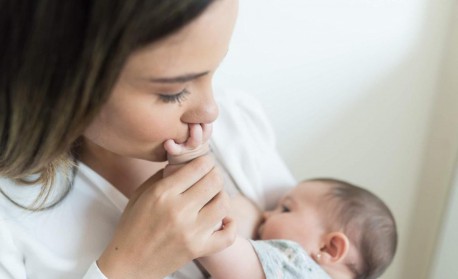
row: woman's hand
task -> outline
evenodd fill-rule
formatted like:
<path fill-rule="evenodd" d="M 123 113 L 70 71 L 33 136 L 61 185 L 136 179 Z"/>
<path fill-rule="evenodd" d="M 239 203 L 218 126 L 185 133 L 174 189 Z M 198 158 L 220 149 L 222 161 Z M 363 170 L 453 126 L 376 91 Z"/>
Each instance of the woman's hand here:
<path fill-rule="evenodd" d="M 98 261 L 98 265 L 102 272 L 110 279 L 123 278 L 162 278 L 173 272 L 189 261 L 221 250 L 232 244 L 235 238 L 235 226 L 229 218 L 229 205 L 228 198 L 223 190 L 223 182 L 215 167 L 214 162 L 210 156 L 202 156 L 188 163 L 169 176 L 164 179 L 162 172 L 157 173 L 142 185 L 135 193 L 129 202 L 122 216 L 116 232 L 107 248 Z M 224 226 L 221 230 L 215 231 L 215 226 L 223 220 Z"/>

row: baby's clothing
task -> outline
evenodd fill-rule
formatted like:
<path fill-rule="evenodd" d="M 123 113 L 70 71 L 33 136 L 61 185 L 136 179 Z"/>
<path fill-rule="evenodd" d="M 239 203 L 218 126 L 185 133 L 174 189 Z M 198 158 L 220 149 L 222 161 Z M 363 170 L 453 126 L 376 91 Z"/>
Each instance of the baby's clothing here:
<path fill-rule="evenodd" d="M 251 241 L 261 263 L 267 279 L 332 279 L 307 253 L 298 243 L 287 240 L 259 240 L 257 241 Z"/>

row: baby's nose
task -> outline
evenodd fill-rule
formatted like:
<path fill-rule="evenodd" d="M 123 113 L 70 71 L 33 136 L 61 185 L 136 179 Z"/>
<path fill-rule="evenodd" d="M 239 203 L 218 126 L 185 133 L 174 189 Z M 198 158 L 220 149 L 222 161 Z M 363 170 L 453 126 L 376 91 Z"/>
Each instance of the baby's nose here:
<path fill-rule="evenodd" d="M 262 215 L 263 219 L 264 220 L 268 219 L 273 213 L 273 211 L 264 211 Z"/>

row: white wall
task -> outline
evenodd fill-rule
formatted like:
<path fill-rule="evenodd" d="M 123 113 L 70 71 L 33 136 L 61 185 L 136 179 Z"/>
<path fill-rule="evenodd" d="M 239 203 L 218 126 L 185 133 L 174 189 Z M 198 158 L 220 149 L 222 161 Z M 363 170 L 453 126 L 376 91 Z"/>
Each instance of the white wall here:
<path fill-rule="evenodd" d="M 256 95 L 263 103 L 275 128 L 281 153 L 298 179 L 320 176 L 331 176 L 349 180 L 370 189 L 383 198 L 393 210 L 399 226 L 400 246 L 394 263 L 383 278 L 421 279 L 426 277 L 439 222 L 436 218 L 429 221 L 433 229 L 418 237 L 427 244 L 426 252 L 413 254 L 406 250 L 412 246 L 411 236 L 418 207 L 419 183 L 425 170 L 424 162 L 426 150 L 435 147 L 429 139 L 438 93 L 438 80 L 442 65 L 443 50 L 447 35 L 453 0 L 240 0 L 240 16 L 230 51 L 217 77 L 216 85 L 241 89 Z M 442 213 L 442 194 L 433 201 L 433 217 Z M 406 267 L 418 262 L 427 264 L 411 270 Z M 445 192 L 448 185 L 437 185 L 439 193 Z"/>
<path fill-rule="evenodd" d="M 442 169 L 446 169 L 450 172 L 454 172 L 452 185 L 453 187 L 443 195 L 447 203 L 446 210 L 442 219 L 442 229 L 439 234 L 437 250 L 432 259 L 433 266 L 430 277 L 431 279 L 440 278 L 456 278 L 458 273 L 458 266 L 456 263 L 456 257 L 458 253 L 458 151 L 457 142 L 458 144 L 458 36 L 458 3 L 456 1 L 452 10 L 453 14 L 452 29 L 448 38 L 446 54 L 444 61 L 443 73 L 440 84 L 441 88 L 441 98 L 438 99 L 437 110 L 435 117 L 435 130 L 433 134 L 438 135 L 436 141 L 436 145 L 442 145 L 441 149 L 435 148 L 440 155 L 431 164 L 438 163 L 442 165 Z M 421 219 L 420 213 L 417 220 Z"/>
<path fill-rule="evenodd" d="M 457 236 L 458 228 L 458 180 L 456 180 L 454 185 L 455 185 L 450 194 L 449 206 L 447 208 L 447 213 L 444 219 L 444 230 L 440 237 L 438 248 L 439 248 L 433 259 L 433 263 L 434 263 L 430 278 L 442 278 L 446 279 L 448 278 L 452 279 L 456 277 L 458 273 L 458 265 L 456 264 L 456 260 L 458 253 L 458 234 Z"/>

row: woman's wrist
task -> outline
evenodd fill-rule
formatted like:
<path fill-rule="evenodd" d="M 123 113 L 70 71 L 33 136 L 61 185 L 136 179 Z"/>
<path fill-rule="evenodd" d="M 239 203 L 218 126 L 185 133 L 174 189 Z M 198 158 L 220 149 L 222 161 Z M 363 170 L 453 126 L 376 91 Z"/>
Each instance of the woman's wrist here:
<path fill-rule="evenodd" d="M 111 279 L 124 278 L 128 279 L 134 277 L 130 276 L 129 275 L 129 271 L 125 268 L 129 266 L 126 263 L 122 264 L 110 253 L 106 251 L 102 254 L 102 255 L 96 262 L 97 265 L 101 273 L 103 273 L 107 278 Z"/>
<path fill-rule="evenodd" d="M 101 256 L 96 262 L 97 266 L 102 274 L 108 279 L 139 279 L 143 278 L 154 279 L 160 279 L 166 276 L 168 273 L 162 274 L 158 274 L 150 269 L 148 269 L 148 274 L 142 274 L 141 263 L 137 260 L 124 254 L 116 247 L 113 248 L 109 246 L 104 252 Z M 151 261 L 148 263 L 152 266 L 155 264 Z M 155 270 L 159 273 L 160 271 L 159 269 Z"/>

